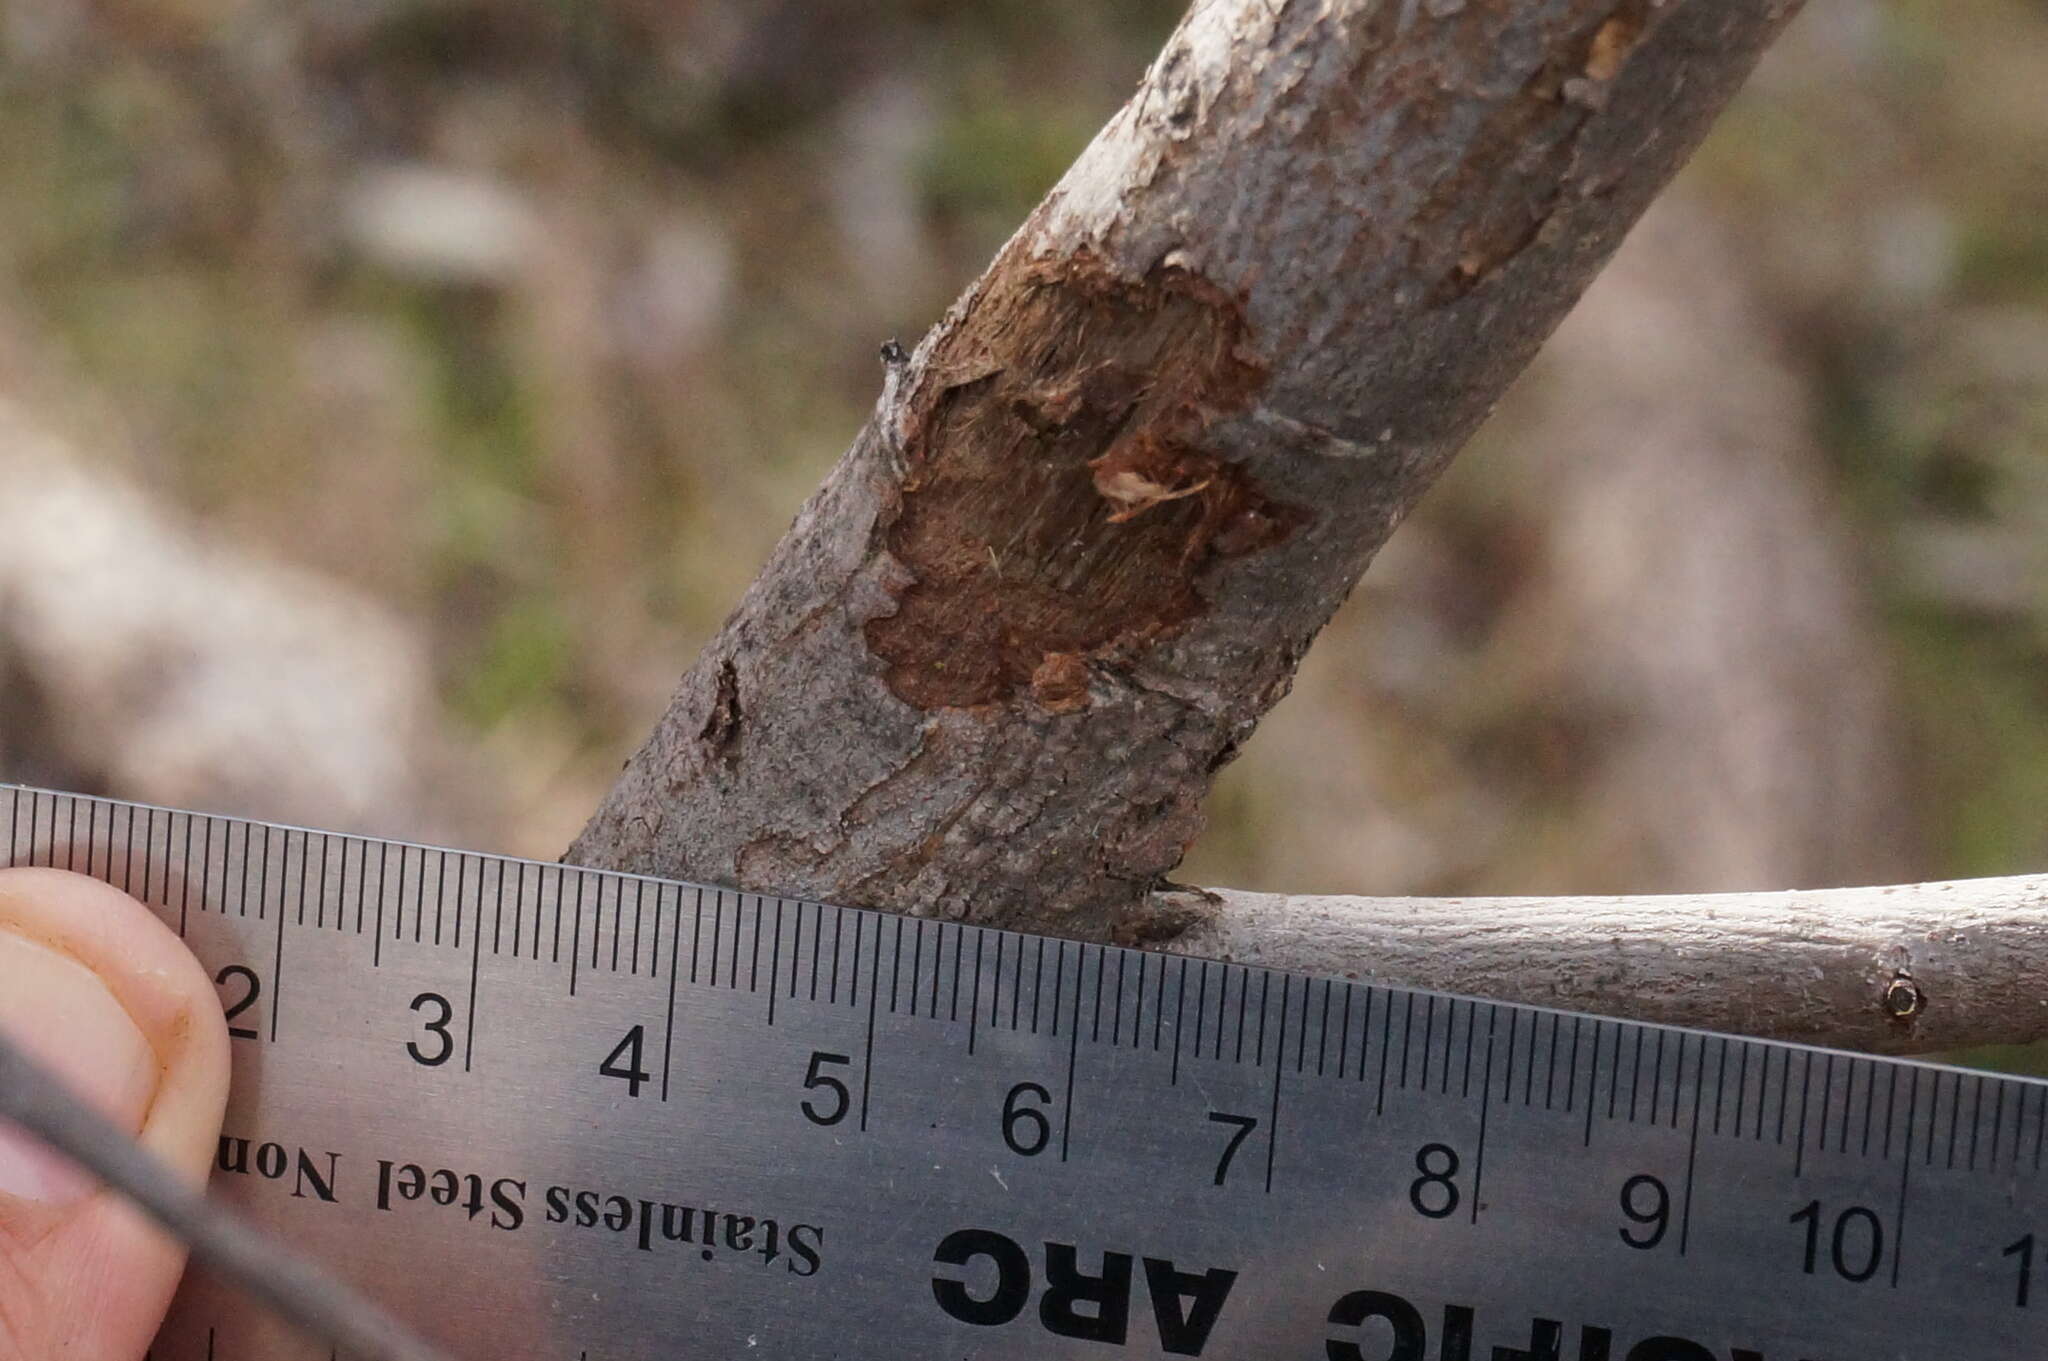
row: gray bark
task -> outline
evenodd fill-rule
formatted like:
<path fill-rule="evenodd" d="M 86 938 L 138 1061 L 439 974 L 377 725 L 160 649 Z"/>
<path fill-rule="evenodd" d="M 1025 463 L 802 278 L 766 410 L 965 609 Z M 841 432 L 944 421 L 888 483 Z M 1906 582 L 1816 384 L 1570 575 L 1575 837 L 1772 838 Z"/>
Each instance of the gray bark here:
<path fill-rule="evenodd" d="M 892 364 L 874 416 L 809 504 L 575 845 L 571 861 L 1084 936 L 1161 937 L 1178 924 L 1146 903 L 1198 830 L 1208 783 L 1288 686 L 1296 662 L 1386 537 L 1528 359 L 1726 102 L 1797 0 L 1560 0 L 1514 5 L 1221 2 L 1191 12 L 1128 103 L 909 361 Z"/>

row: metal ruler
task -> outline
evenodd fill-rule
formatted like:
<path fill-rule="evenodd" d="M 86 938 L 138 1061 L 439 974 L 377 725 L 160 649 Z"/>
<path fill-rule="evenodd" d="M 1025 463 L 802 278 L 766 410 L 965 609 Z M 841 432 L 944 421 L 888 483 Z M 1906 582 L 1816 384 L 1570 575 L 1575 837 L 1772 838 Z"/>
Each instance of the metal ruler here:
<path fill-rule="evenodd" d="M 68 866 L 150 901 L 215 975 L 235 1043 L 235 1084 L 214 1175 L 216 1193 L 376 1296 L 455 1355 L 477 1358 L 1281 1358 L 1338 1361 L 1817 1361 L 2048 1357 L 2048 1083 L 1072 942 L 709 888 L 0 786 L 0 863 Z M 306 1356 L 307 1346 L 222 1287 L 191 1279 L 151 1355 L 159 1361 Z"/>

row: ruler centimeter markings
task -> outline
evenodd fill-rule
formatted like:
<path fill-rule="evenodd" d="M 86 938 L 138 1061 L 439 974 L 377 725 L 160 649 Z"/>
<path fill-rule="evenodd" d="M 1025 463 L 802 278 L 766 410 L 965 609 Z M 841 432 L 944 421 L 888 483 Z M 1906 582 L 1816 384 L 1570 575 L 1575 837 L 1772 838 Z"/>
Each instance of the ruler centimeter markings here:
<path fill-rule="evenodd" d="M 1040 937 L 2 785 L 0 863 L 77 868 L 141 896 L 192 946 L 220 988 L 237 1067 L 213 1185 L 241 1210 L 362 1285 L 456 1355 L 546 1357 L 1327 1358 L 1331 1361 L 1815 1361 L 2048 1357 L 2048 1286 L 2035 1277 L 2048 1225 L 2048 1083 Z M 194 1274 L 150 1354 L 157 1361 L 320 1356 L 212 1280 Z"/>

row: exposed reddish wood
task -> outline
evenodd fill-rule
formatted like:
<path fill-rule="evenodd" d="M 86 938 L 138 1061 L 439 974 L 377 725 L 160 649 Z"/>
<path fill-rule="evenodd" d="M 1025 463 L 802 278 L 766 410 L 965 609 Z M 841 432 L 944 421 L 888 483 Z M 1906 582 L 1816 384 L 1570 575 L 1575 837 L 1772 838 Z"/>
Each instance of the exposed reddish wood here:
<path fill-rule="evenodd" d="M 1308 512 L 1267 499 L 1244 472 L 1200 448 L 1207 428 L 1249 406 L 1265 375 L 1243 350 L 1243 322 L 1232 299 L 1182 268 L 1161 265 L 1136 282 L 1119 278 L 1090 251 L 1035 262 L 1015 246 L 990 269 L 975 298 L 975 324 L 941 337 L 912 391 L 899 504 L 884 533 L 888 551 L 910 574 L 894 612 L 869 621 L 864 634 L 894 695 L 922 709 L 996 704 L 1019 692 L 1054 655 L 1125 660 L 1208 608 L 1201 581 L 1217 562 L 1278 543 Z"/>

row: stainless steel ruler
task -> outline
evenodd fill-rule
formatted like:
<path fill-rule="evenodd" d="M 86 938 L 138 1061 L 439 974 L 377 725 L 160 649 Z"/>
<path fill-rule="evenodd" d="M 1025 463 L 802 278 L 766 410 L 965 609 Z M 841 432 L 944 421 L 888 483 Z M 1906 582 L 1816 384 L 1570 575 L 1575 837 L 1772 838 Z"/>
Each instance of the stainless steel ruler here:
<path fill-rule="evenodd" d="M 709 888 L 0 786 L 0 861 L 90 872 L 150 902 L 214 973 L 235 1043 L 235 1087 L 213 1179 L 216 1193 L 366 1289 L 455 1355 L 472 1358 L 1293 1358 L 1335 1361 L 1817 1361 L 2048 1357 L 2048 1083 L 1057 940 Z M 152 1352 L 159 1361 L 235 1361 L 312 1353 L 224 1287 L 192 1279 Z"/>

